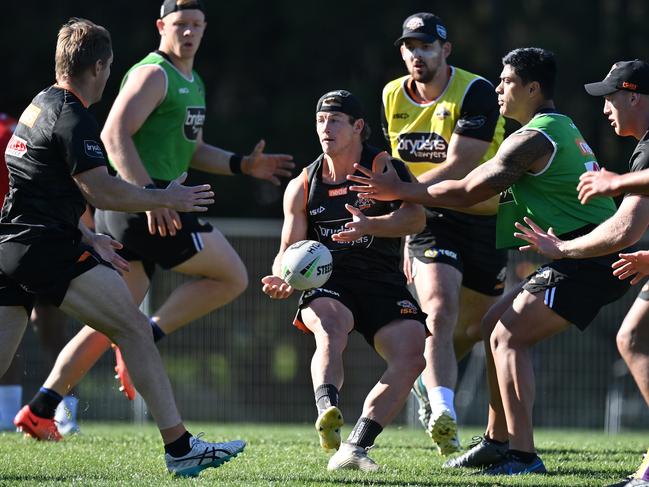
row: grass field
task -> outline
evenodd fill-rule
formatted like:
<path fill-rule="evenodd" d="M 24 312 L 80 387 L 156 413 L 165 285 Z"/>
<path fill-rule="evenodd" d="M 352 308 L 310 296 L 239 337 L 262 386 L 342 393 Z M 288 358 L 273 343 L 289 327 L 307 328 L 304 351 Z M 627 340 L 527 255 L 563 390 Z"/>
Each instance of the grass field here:
<path fill-rule="evenodd" d="M 365 474 L 358 472 L 327 472 L 326 465 L 328 456 L 318 447 L 315 433 L 309 425 L 237 425 L 189 424 L 192 432 L 206 431 L 206 439 L 217 440 L 241 438 L 249 441 L 245 453 L 220 468 L 205 470 L 198 479 L 175 479 L 166 474 L 159 436 L 153 426 L 133 427 L 122 423 L 110 424 L 84 424 L 82 434 L 57 444 L 28 440 L 15 433 L 0 434 L 0 485 L 114 485 L 161 486 L 165 485 L 272 486 L 346 486 L 368 485 L 397 486 L 485 486 L 503 485 L 548 486 L 602 486 L 622 478 L 637 468 L 643 451 L 649 446 L 648 432 L 610 436 L 597 432 L 562 430 L 542 430 L 537 433 L 538 447 L 550 474 L 502 478 L 478 476 L 468 471 L 450 471 L 441 468 L 443 461 L 432 449 L 430 441 L 423 431 L 407 428 L 390 427 L 381 436 L 370 456 L 383 467 L 378 474 Z M 478 430 L 463 430 L 462 440 L 466 444 Z"/>

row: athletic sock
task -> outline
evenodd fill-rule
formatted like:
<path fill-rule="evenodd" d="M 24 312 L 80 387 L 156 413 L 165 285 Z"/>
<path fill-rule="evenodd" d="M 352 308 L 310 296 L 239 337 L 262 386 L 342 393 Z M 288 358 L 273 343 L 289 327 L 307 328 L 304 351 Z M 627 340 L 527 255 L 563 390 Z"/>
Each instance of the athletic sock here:
<path fill-rule="evenodd" d="M 428 395 L 432 413 L 432 417 L 436 417 L 444 411 L 449 411 L 451 416 L 455 421 L 457 418 L 454 407 L 454 390 L 445 387 L 437 386 L 439 387 L 434 387 L 428 390 Z"/>
<path fill-rule="evenodd" d="M 158 342 L 159 341 L 166 336 L 166 333 L 160 328 L 156 322 L 149 318 L 149 322 L 153 333 L 154 342 Z"/>
<path fill-rule="evenodd" d="M 382 431 L 383 427 L 377 422 L 371 419 L 365 417 L 361 417 L 354 427 L 347 440 L 348 443 L 359 446 L 363 448 L 367 448 L 373 445 L 376 438 Z"/>
<path fill-rule="evenodd" d="M 174 441 L 164 446 L 165 452 L 170 455 L 177 458 L 185 455 L 190 452 L 191 448 L 190 444 L 190 440 L 192 436 L 189 432 L 185 431 L 183 435 Z"/>
<path fill-rule="evenodd" d="M 537 454 L 534 452 L 526 452 L 518 450 L 510 449 L 507 454 L 515 458 L 515 459 L 524 463 L 530 463 L 537 458 Z"/>
<path fill-rule="evenodd" d="M 22 404 L 22 385 L 0 385 L 0 431 L 7 430 L 15 430 L 15 425 L 12 423 L 14 418 L 20 409 Z"/>
<path fill-rule="evenodd" d="M 499 441 L 492 438 L 486 434 L 485 433 L 484 438 L 487 442 L 495 444 L 501 446 L 508 444 L 508 441 Z"/>
<path fill-rule="evenodd" d="M 54 416 L 56 408 L 63 398 L 60 394 L 53 390 L 41 387 L 34 397 L 29 403 L 29 407 L 34 414 L 40 417 L 45 418 L 52 419 Z"/>
<path fill-rule="evenodd" d="M 338 406 L 339 396 L 339 392 L 336 386 L 332 384 L 322 384 L 315 389 L 315 398 L 316 404 L 318 411 L 318 416 L 327 409 L 332 406 Z"/>

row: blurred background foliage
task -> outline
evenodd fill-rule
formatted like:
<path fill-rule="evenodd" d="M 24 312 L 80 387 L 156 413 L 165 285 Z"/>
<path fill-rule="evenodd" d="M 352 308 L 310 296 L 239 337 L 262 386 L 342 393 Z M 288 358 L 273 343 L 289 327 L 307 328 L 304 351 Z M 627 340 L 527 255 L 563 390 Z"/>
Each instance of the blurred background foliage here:
<path fill-rule="evenodd" d="M 601 80 L 615 60 L 638 58 L 649 59 L 649 45 L 646 32 L 649 4 L 646 0 L 456 0 L 451 2 L 411 1 L 394 2 L 357 0 L 318 2 L 300 2 L 292 0 L 219 2 L 206 0 L 208 27 L 195 65 L 207 86 L 207 117 L 204 139 L 218 146 L 247 154 L 259 138 L 266 138 L 268 151 L 293 154 L 300 168 L 312 161 L 320 152 L 314 129 L 314 105 L 319 96 L 330 89 L 347 88 L 359 96 L 367 107 L 367 120 L 374 130 L 371 143 L 384 146 L 379 123 L 381 89 L 386 82 L 405 73 L 397 48 L 391 43 L 399 36 L 402 22 L 411 13 L 430 10 L 445 19 L 453 46 L 450 63 L 485 76 L 493 82 L 498 79 L 503 54 L 516 47 L 537 46 L 553 50 L 558 56 L 559 75 L 556 99 L 559 109 L 573 117 L 605 167 L 623 172 L 635 141 L 617 138 L 601 113 L 602 101 L 585 95 L 582 83 Z M 0 63 L 4 72 L 0 79 L 0 110 L 18 116 L 38 91 L 53 82 L 55 36 L 60 25 L 72 16 L 86 17 L 108 28 L 113 36 L 115 59 L 104 99 L 92 109 L 102 124 L 126 70 L 159 44 L 154 22 L 160 7 L 160 0 L 119 0 L 96 2 L 77 0 L 27 0 L 4 2 L 0 22 L 4 48 L 0 53 Z M 192 181 L 211 181 L 217 189 L 217 202 L 209 214 L 222 217 L 280 217 L 283 188 L 245 178 L 229 178 L 192 174 Z"/>

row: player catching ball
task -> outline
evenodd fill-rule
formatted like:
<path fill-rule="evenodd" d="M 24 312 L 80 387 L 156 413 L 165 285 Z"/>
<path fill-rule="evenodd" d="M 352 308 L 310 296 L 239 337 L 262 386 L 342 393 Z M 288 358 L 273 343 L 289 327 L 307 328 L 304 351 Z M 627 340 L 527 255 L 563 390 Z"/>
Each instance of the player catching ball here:
<path fill-rule="evenodd" d="M 273 274 L 262 278 L 263 291 L 272 298 L 283 299 L 291 295 L 294 289 L 281 279 L 281 261 L 285 250 L 296 241 L 307 239 L 317 240 L 327 246 L 333 255 L 333 273 L 324 286 L 306 291 L 301 297 L 294 325 L 303 331 L 314 335 L 317 346 L 310 365 L 318 417 L 316 424 L 322 448 L 338 451 L 329 459 L 328 470 L 344 468 L 375 472 L 380 467 L 366 455 L 376 438 L 402 408 L 414 380 L 424 368 L 425 316 L 406 287 L 405 278 L 400 269 L 400 237 L 421 231 L 425 221 L 423 209 L 419 205 L 395 201 L 380 202 L 360 197 L 349 189 L 348 175 L 355 173 L 354 163 L 370 169 L 388 159 L 388 155 L 366 144 L 369 133 L 359 101 L 349 91 L 337 90 L 325 94 L 318 100 L 316 111 L 316 128 L 323 153 L 288 185 L 284 197 L 284 220 L 279 251 L 273 265 Z M 387 363 L 387 368 L 365 400 L 362 413 L 347 440 L 341 446 L 340 431 L 344 421 L 339 406 L 339 394 L 344 378 L 342 355 L 352 330 L 357 330 Z M 411 177 L 401 161 L 392 160 L 400 178 L 409 182 Z"/>

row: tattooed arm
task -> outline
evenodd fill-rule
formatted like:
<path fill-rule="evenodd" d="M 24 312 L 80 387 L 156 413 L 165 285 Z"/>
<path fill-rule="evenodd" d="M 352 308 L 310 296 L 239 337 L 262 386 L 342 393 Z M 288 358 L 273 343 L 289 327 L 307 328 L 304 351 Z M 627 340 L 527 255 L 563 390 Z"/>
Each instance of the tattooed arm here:
<path fill-rule="evenodd" d="M 498 194 L 507 189 L 529 170 L 545 166 L 553 151 L 553 147 L 549 140 L 540 132 L 529 130 L 513 134 L 505 140 L 494 157 L 471 172 L 464 179 L 457 181 L 445 181 L 428 187 L 427 193 L 436 206 L 469 206 Z"/>
<path fill-rule="evenodd" d="M 494 196 L 507 189 L 527 171 L 541 170 L 547 163 L 554 149 L 549 140 L 538 131 L 529 130 L 514 133 L 505 140 L 494 157 L 472 171 L 460 180 L 447 180 L 429 186 L 422 183 L 407 183 L 398 180 L 392 169 L 382 173 L 373 173 L 356 166 L 355 167 L 367 177 L 355 176 L 347 176 L 351 180 L 365 186 L 351 186 L 352 190 L 359 191 L 362 195 L 379 200 L 399 200 L 423 204 L 427 206 L 448 207 L 465 207 L 473 205 Z"/>

